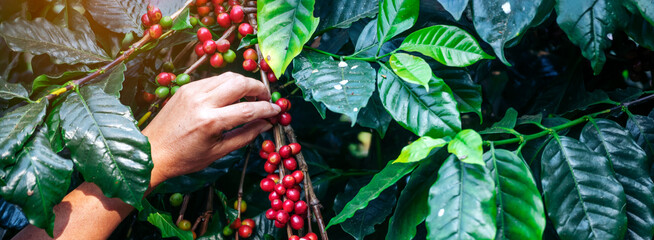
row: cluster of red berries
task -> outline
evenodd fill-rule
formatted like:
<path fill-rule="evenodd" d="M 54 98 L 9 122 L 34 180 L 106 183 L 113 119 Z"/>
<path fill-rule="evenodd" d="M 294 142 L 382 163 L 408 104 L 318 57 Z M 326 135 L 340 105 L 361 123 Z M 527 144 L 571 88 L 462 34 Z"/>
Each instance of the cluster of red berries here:
<path fill-rule="evenodd" d="M 197 35 L 199 42 L 195 47 L 196 54 L 200 57 L 205 55 L 205 54 L 209 56 L 210 65 L 215 68 L 223 67 L 228 63 L 232 63 L 236 58 L 236 53 L 230 49 L 231 45 L 230 41 L 226 39 L 221 39 L 217 41 L 213 41 L 211 31 L 203 26 L 197 30 Z"/>
<path fill-rule="evenodd" d="M 270 67 L 264 59 L 261 59 L 259 63 L 261 70 L 265 72 L 267 77 L 270 83 L 273 83 L 277 81 L 277 77 L 275 75 L 272 71 Z"/>
<path fill-rule="evenodd" d="M 147 32 L 153 39 L 157 39 L 163 34 L 163 29 L 172 27 L 173 22 L 172 18 L 169 16 L 162 17 L 162 14 L 160 9 L 152 5 L 148 5 L 147 9 L 147 13 L 142 15 L 141 20 L 143 25 L 148 28 Z"/>
<path fill-rule="evenodd" d="M 240 23 L 244 20 L 245 14 L 239 0 L 231 0 L 227 1 L 223 0 L 196 0 L 194 5 L 192 5 L 191 12 L 198 14 L 192 18 L 191 21 L 196 21 L 200 18 L 200 22 L 206 26 L 211 26 L 217 23 L 224 28 L 228 28 L 233 23 Z"/>
<path fill-rule="evenodd" d="M 146 102 L 150 103 L 154 102 L 156 98 L 166 98 L 175 94 L 178 89 L 183 85 L 187 84 L 191 81 L 191 77 L 187 74 L 183 73 L 178 76 L 172 73 L 166 72 L 162 72 L 155 78 L 155 82 L 158 87 L 156 89 L 154 95 L 145 91 L 143 97 Z"/>
<path fill-rule="evenodd" d="M 277 96 L 275 96 L 280 94 L 278 92 L 274 92 L 271 96 L 272 97 L 272 101 L 281 108 L 281 112 L 280 113 L 276 118 L 274 117 L 270 119 L 271 123 L 273 124 L 278 123 L 283 126 L 287 126 L 290 125 L 292 119 L 291 114 L 287 112 L 289 111 L 291 107 L 291 103 L 288 99 Z M 293 169 L 288 169 L 291 170 L 295 170 Z"/>

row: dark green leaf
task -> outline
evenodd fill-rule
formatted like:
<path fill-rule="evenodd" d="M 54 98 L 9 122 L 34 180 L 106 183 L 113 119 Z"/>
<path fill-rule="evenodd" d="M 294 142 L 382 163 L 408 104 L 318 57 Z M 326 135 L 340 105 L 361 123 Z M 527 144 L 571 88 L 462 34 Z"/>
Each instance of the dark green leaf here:
<path fill-rule="evenodd" d="M 482 59 L 493 59 L 493 57 L 485 53 L 474 38 L 464 30 L 454 26 L 441 25 L 437 25 L 418 30 L 410 34 L 402 43 L 399 49 L 406 51 L 417 52 L 426 55 L 447 66 L 461 67 L 468 66 Z"/>
<path fill-rule="evenodd" d="M 171 30 L 179 31 L 180 30 L 190 29 L 194 27 L 190 24 L 190 16 L 189 18 L 190 11 L 187 7 L 176 19 L 174 19 L 173 25 L 171 28 Z"/>
<path fill-rule="evenodd" d="M 615 0 L 558 0 L 556 5 L 557 21 L 560 27 L 574 44 L 581 47 L 582 55 L 591 61 L 592 67 L 596 75 L 600 73 L 606 60 L 605 51 L 610 45 L 609 35 L 613 33 L 618 27 L 623 26 L 626 22 L 627 17 L 626 12 L 621 6 L 620 2 Z"/>
<path fill-rule="evenodd" d="M 27 225 L 28 221 L 19 207 L 6 201 L 6 200 L 0 197 L 0 227 L 7 229 L 21 229 Z"/>
<path fill-rule="evenodd" d="M 477 32 L 483 40 L 490 44 L 498 58 L 506 65 L 512 65 L 505 59 L 504 52 L 505 45 L 513 39 L 522 35 L 530 26 L 538 11 L 539 6 L 542 4 L 542 0 L 531 0 L 529 1 L 517 0 L 497 1 L 473 0 L 473 21 Z"/>
<path fill-rule="evenodd" d="M 492 145 L 490 151 L 484 154 L 484 159 L 486 165 L 495 181 L 496 191 L 496 201 L 498 206 L 497 223 L 498 231 L 495 239 L 541 239 L 545 226 L 545 214 L 540 194 L 537 188 L 529 168 L 522 159 L 512 152 L 502 149 L 495 149 Z"/>
<path fill-rule="evenodd" d="M 627 228 L 627 222 L 625 205 L 626 201 L 624 191 L 619 182 L 614 178 L 614 174 L 610 164 L 604 156 L 593 151 L 577 140 L 563 136 L 554 135 L 554 139 L 545 147 L 541 160 L 542 167 L 541 174 L 545 205 L 548 211 L 548 215 L 561 239 L 578 239 L 582 236 L 587 239 L 623 239 Z"/>
<path fill-rule="evenodd" d="M 393 163 L 407 163 L 418 162 L 424 159 L 432 152 L 434 148 L 440 148 L 446 145 L 448 141 L 442 138 L 436 139 L 426 136 L 419 139 L 404 147 L 398 157 Z"/>
<path fill-rule="evenodd" d="M 4 169 L 5 167 L 15 163 L 14 154 L 18 152 L 29 138 L 34 132 L 37 126 L 39 126 L 43 120 L 45 116 L 48 103 L 46 100 L 39 102 L 26 104 L 11 111 L 6 113 L 0 119 L 0 169 Z"/>
<path fill-rule="evenodd" d="M 276 76 L 281 76 L 294 58 L 301 53 L 304 44 L 309 40 L 316 29 L 319 22 L 318 18 L 313 17 L 313 12 L 315 0 L 259 0 L 257 3 L 258 41 L 263 56 Z"/>
<path fill-rule="evenodd" d="M 6 181 L 7 185 L 3 187 L 0 192 L 3 198 L 20 206 L 31 224 L 46 230 L 51 237 L 53 234 L 55 215 L 53 210 L 54 206 L 60 202 L 66 194 L 70 183 L 71 175 L 73 171 L 73 164 L 70 160 L 59 157 L 51 148 L 47 135 L 47 128 L 41 128 L 34 135 L 31 141 L 27 143 L 21 152 L 17 157 L 17 162 L 8 174 Z"/>
<path fill-rule="evenodd" d="M 650 161 L 654 158 L 654 119 L 645 116 L 629 114 L 629 118 L 627 122 L 626 127 L 628 129 L 638 145 L 646 152 L 649 157 Z"/>
<path fill-rule="evenodd" d="M 461 131 L 449 142 L 448 147 L 448 152 L 456 155 L 459 160 L 466 163 L 483 165 L 485 164 L 482 158 L 483 153 L 482 140 L 481 136 L 475 131 L 471 129 L 466 129 Z"/>
<path fill-rule="evenodd" d="M 142 135 L 137 127 L 129 109 L 121 104 L 115 97 L 105 93 L 102 89 L 94 86 L 80 88 L 82 93 L 75 93 L 68 95 L 60 110 L 61 124 L 66 142 L 66 147 L 70 150 L 77 169 L 81 172 L 86 181 L 96 183 L 107 197 L 117 197 L 139 209 L 141 208 L 141 200 L 149 184 L 152 162 L 150 154 L 150 146 L 146 137 Z"/>
<path fill-rule="evenodd" d="M 654 2 L 647 0 L 629 0 L 625 2 L 627 2 L 634 5 L 639 11 L 641 13 L 642 17 L 646 19 L 650 24 L 654 25 Z"/>
<path fill-rule="evenodd" d="M 331 226 L 339 224 L 343 222 L 354 215 L 356 211 L 365 208 L 369 202 L 377 198 L 384 190 L 393 185 L 401 178 L 412 171 L 417 165 L 417 163 L 400 163 L 394 164 L 389 162 L 384 169 L 375 175 L 369 184 L 361 188 L 357 194 L 337 215 L 332 218 L 327 226 L 328 229 Z"/>
<path fill-rule="evenodd" d="M 486 129 L 480 132 L 482 134 L 507 133 L 510 133 L 510 131 L 506 129 L 512 129 L 515 127 L 517 120 L 518 113 L 515 109 L 511 108 L 508 108 L 503 118 L 499 121 L 493 124 L 491 128 Z"/>
<path fill-rule="evenodd" d="M 372 128 L 376 130 L 379 134 L 382 139 L 384 137 L 392 118 L 384 108 L 379 95 L 376 91 L 371 97 L 365 107 L 361 109 L 359 114 L 357 118 L 357 123 L 364 127 Z"/>
<path fill-rule="evenodd" d="M 482 101 L 482 88 L 479 84 L 474 83 L 469 74 L 463 70 L 457 69 L 453 69 L 451 70 L 445 70 L 437 71 L 436 75 L 442 78 L 451 89 L 457 102 L 457 108 L 460 113 L 468 113 L 472 112 L 475 113 L 482 119 L 481 107 Z"/>
<path fill-rule="evenodd" d="M 378 42 L 376 32 L 377 23 L 377 19 L 373 19 L 363 28 L 356 42 L 355 49 L 356 53 L 352 55 L 362 56 L 365 55 L 365 57 L 373 57 L 377 53 L 374 47 Z"/>
<path fill-rule="evenodd" d="M 591 119 L 582 130 L 580 140 L 593 151 L 606 157 L 612 165 L 617 180 L 623 187 L 626 195 L 627 221 L 628 228 L 625 239 L 651 239 L 654 234 L 654 184 L 650 178 L 648 172 L 648 163 L 646 154 L 631 137 L 628 131 L 615 122 L 604 119 Z"/>
<path fill-rule="evenodd" d="M 378 78 L 378 88 L 382 102 L 384 106 L 398 123 L 407 129 L 419 136 L 429 136 L 433 138 L 439 138 L 447 136 L 453 136 L 460 131 L 461 123 L 453 94 L 447 85 L 440 79 L 434 78 L 429 82 L 430 86 L 429 92 L 419 85 L 409 84 L 400 79 L 390 70 L 383 64 L 379 71 Z"/>
<path fill-rule="evenodd" d="M 76 79 L 81 77 L 87 74 L 86 72 L 64 72 L 62 75 L 53 77 L 45 74 L 39 76 L 34 79 L 32 86 L 32 93 L 38 93 L 47 88 L 54 85 L 59 86 L 57 85 L 62 85 L 68 81 Z"/>
<path fill-rule="evenodd" d="M 95 21 L 101 24 L 106 28 L 116 32 L 125 33 L 133 32 L 139 34 L 142 34 L 140 16 L 147 12 L 146 8 L 147 2 L 143 0 L 132 0 L 128 1 L 114 0 L 87 0 L 83 1 L 85 9 L 88 10 Z"/>
<path fill-rule="evenodd" d="M 292 75 L 296 80 L 296 84 L 301 88 L 303 92 L 309 92 L 314 100 L 324 103 L 328 109 L 335 112 L 344 114 L 352 119 L 352 125 L 355 124 L 360 110 L 366 106 L 369 99 L 375 89 L 375 71 L 368 62 L 357 60 L 340 61 L 335 61 L 324 55 L 316 53 L 300 54 L 294 62 L 294 66 Z"/>
<path fill-rule="evenodd" d="M 394 73 L 405 81 L 411 83 L 420 85 L 426 88 L 427 91 L 429 91 L 429 82 L 432 76 L 432 72 L 429 66 L 426 61 L 419 57 L 404 53 L 397 53 L 392 55 L 389 60 L 389 64 Z"/>
<path fill-rule="evenodd" d="M 463 12 L 467 6 L 468 4 L 468 0 L 438 0 L 438 2 L 442 5 L 444 9 L 450 13 L 454 18 L 454 19 L 458 21 L 461 17 Z"/>
<path fill-rule="evenodd" d="M 54 152 L 60 152 L 64 147 L 64 142 L 60 124 L 61 124 L 61 120 L 59 114 L 62 105 L 57 103 L 59 102 L 55 102 L 49 113 L 45 119 L 46 126 L 48 131 L 46 135 L 47 135 L 48 139 L 51 144 L 51 147 Z M 56 99 L 59 100 L 64 100 L 62 99 Z"/>
<path fill-rule="evenodd" d="M 0 97 L 1 99 L 10 100 L 14 98 L 27 99 L 28 99 L 28 93 L 26 89 L 21 85 L 18 83 L 9 83 L 5 81 L 1 76 L 0 78 Z"/>
<path fill-rule="evenodd" d="M 353 237 L 358 240 L 362 239 L 375 231 L 375 225 L 382 223 L 391 212 L 396 201 L 397 187 L 393 186 L 385 190 L 375 199 L 369 202 L 369 203 L 366 207 L 355 212 L 355 214 L 340 224 L 344 231 L 348 233 Z M 340 212 L 344 208 L 345 204 L 352 200 L 355 196 L 357 190 L 362 188 L 368 183 L 370 179 L 363 179 L 351 178 L 348 182 L 343 192 L 338 194 L 334 200 L 334 208 L 335 212 Z"/>
<path fill-rule="evenodd" d="M 485 165 L 473 164 L 468 164 L 458 160 L 452 154 L 443 164 L 438 172 L 438 180 L 430 187 L 428 200 L 429 214 L 426 219 L 427 239 L 493 239 L 496 234 L 496 216 L 497 212 L 494 193 L 495 185 Z"/>
<path fill-rule="evenodd" d="M 379 50 L 385 42 L 397 35 L 411 28 L 415 23 L 418 17 L 419 9 L 419 0 L 381 0 L 379 4 L 379 10 L 377 30 L 378 48 Z"/>
<path fill-rule="evenodd" d="M 147 221 L 158 228 L 161 232 L 162 237 L 166 238 L 169 237 L 177 237 L 183 240 L 193 240 L 193 236 L 191 231 L 184 231 L 178 228 L 175 223 L 174 223 L 170 214 L 158 212 L 149 214 Z"/>
<path fill-rule="evenodd" d="M 249 47 L 258 43 L 257 35 L 249 34 L 242 38 L 236 51 Z"/>
<path fill-rule="evenodd" d="M 96 86 L 103 90 L 104 92 L 117 98 L 121 97 L 120 96 L 120 92 L 123 87 L 123 81 L 125 80 L 124 73 L 126 70 L 126 65 L 122 63 L 117 66 L 111 69 L 107 72 L 99 76 L 86 86 Z"/>
<path fill-rule="evenodd" d="M 625 33 L 626 33 L 637 43 L 642 46 L 651 50 L 654 50 L 654 25 L 650 24 L 641 16 L 637 14 L 633 14 L 625 29 Z"/>
<path fill-rule="evenodd" d="M 103 62 L 111 60 L 107 54 L 95 43 L 95 38 L 91 35 L 72 31 L 66 28 L 54 25 L 43 18 L 38 18 L 32 21 L 28 21 L 22 18 L 18 18 L 11 22 L 4 22 L 0 24 L 0 33 L 13 51 L 28 52 L 34 55 L 48 54 L 59 62 L 68 64 L 83 63 L 89 64 Z"/>
<path fill-rule="evenodd" d="M 539 114 L 533 115 L 524 115 L 518 118 L 516 123 L 517 125 L 532 124 L 540 124 L 542 120 L 542 115 L 540 112 Z"/>
<path fill-rule="evenodd" d="M 353 23 L 363 18 L 374 17 L 378 12 L 378 0 L 364 0 L 360 1 L 342 0 L 335 0 L 331 1 L 318 1 L 317 5 L 321 4 L 319 19 L 320 17 L 320 23 L 318 29 L 321 32 L 329 29 L 338 28 L 348 28 Z"/>

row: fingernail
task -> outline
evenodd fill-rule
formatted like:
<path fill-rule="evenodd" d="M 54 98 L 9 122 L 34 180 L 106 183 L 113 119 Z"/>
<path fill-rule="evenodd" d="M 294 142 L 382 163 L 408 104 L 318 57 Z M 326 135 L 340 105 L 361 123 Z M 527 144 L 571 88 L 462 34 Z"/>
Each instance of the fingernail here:
<path fill-rule="evenodd" d="M 276 105 L 278 104 L 272 103 L 271 104 L 273 108 L 273 110 L 274 108 L 276 112 L 280 112 L 281 110 L 280 106 Z"/>

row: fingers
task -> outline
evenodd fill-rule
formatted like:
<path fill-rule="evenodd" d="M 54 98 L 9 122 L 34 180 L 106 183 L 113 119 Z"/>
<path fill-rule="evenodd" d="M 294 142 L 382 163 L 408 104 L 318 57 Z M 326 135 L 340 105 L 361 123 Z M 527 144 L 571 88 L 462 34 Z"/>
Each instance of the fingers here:
<path fill-rule="evenodd" d="M 251 78 L 247 78 L 238 74 L 237 77 L 225 80 L 223 78 L 222 81 L 227 81 L 218 87 L 213 89 L 209 93 L 218 107 L 226 106 L 239 100 L 244 97 L 255 98 L 261 101 L 266 101 L 270 99 L 270 95 L 267 89 L 262 82 L 256 80 Z"/>
<path fill-rule="evenodd" d="M 214 129 L 221 131 L 228 131 L 240 125 L 260 119 L 266 119 L 278 115 L 281 110 L 279 106 L 266 101 L 258 101 L 256 102 L 242 102 L 230 105 L 218 109 L 212 114 L 215 114 L 217 121 L 214 121 L 216 125 Z"/>
<path fill-rule="evenodd" d="M 272 124 L 265 120 L 260 119 L 251 122 L 241 127 L 225 133 L 221 144 L 217 144 L 214 148 L 214 152 L 230 152 L 243 147 L 254 140 L 257 136 L 263 132 L 267 131 L 272 128 Z"/>

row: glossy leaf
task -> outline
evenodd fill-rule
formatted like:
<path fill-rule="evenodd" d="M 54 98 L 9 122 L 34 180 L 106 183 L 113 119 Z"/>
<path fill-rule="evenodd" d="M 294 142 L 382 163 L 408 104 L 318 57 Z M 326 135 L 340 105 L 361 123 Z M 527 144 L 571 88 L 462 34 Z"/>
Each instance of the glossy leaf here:
<path fill-rule="evenodd" d="M 634 5 L 639 11 L 644 19 L 645 19 L 652 25 L 654 25 L 654 4 L 652 1 L 646 0 L 629 0 L 625 2 L 628 2 Z"/>
<path fill-rule="evenodd" d="M 11 22 L 4 22 L 0 24 L 0 34 L 14 51 L 23 52 L 28 52 L 34 55 L 48 54 L 59 62 L 68 64 L 83 63 L 88 64 L 104 62 L 111 60 L 107 54 L 95 43 L 95 38 L 86 34 L 69 30 L 69 29 L 54 25 L 43 18 L 37 18 L 31 22 L 21 18 L 18 18 Z"/>
<path fill-rule="evenodd" d="M 630 114 L 627 122 L 626 127 L 630 132 L 636 142 L 648 155 L 650 160 L 654 158 L 654 119 L 646 116 L 636 115 Z"/>
<path fill-rule="evenodd" d="M 328 109 L 335 112 L 344 114 L 352 119 L 352 125 L 355 124 L 360 110 L 366 106 L 369 99 L 375 89 L 375 71 L 367 62 L 358 60 L 336 61 L 325 55 L 313 53 L 299 55 L 294 62 L 294 69 L 292 74 L 296 81 L 296 84 L 301 88 L 303 92 L 309 92 L 314 100 L 325 104 Z"/>
<path fill-rule="evenodd" d="M 491 128 L 486 129 L 480 132 L 482 134 L 507 133 L 512 133 L 508 130 L 515 128 L 515 127 L 517 120 L 518 113 L 515 109 L 511 108 L 509 108 L 505 113 L 504 117 L 499 121 L 494 123 Z"/>
<path fill-rule="evenodd" d="M 320 23 L 318 27 L 318 31 L 323 31 L 335 28 L 349 28 L 352 23 L 364 18 L 371 18 L 376 16 L 378 12 L 378 0 L 364 0 L 360 1 L 342 0 L 336 0 L 332 1 L 318 1 L 316 5 L 321 4 L 320 11 L 315 11 L 319 13 Z"/>
<path fill-rule="evenodd" d="M 412 171 L 417 165 L 417 163 L 396 163 L 398 164 L 388 163 L 385 168 L 380 171 L 379 173 L 375 174 L 370 183 L 360 189 L 354 198 L 346 204 L 342 211 L 332 218 L 326 228 L 339 224 L 352 217 L 355 213 L 357 211 L 366 207 L 369 202 L 377 198 L 383 191 L 396 183 L 400 179 Z"/>
<path fill-rule="evenodd" d="M 376 130 L 382 139 L 384 137 L 392 118 L 384 108 L 379 95 L 376 91 L 371 97 L 365 107 L 361 109 L 357 118 L 357 123 L 362 126 L 371 128 Z"/>
<path fill-rule="evenodd" d="M 448 152 L 456 155 L 459 160 L 466 163 L 483 165 L 485 164 L 482 158 L 483 153 L 482 140 L 481 136 L 475 131 L 470 129 L 466 129 L 461 131 L 449 142 L 448 147 Z"/>
<path fill-rule="evenodd" d="M 51 149 L 49 140 L 46 135 L 48 129 L 42 128 L 35 133 L 31 141 L 25 146 L 17 157 L 17 164 L 13 166 L 6 179 L 7 185 L 0 189 L 0 193 L 6 200 L 19 205 L 32 225 L 45 229 L 51 237 L 53 234 L 55 215 L 53 210 L 54 206 L 60 202 L 67 193 L 73 169 L 73 162 L 59 156 Z"/>
<path fill-rule="evenodd" d="M 146 137 L 142 135 L 137 127 L 129 109 L 121 104 L 115 97 L 105 93 L 102 89 L 94 86 L 80 88 L 81 92 L 68 95 L 60 110 L 61 124 L 66 142 L 66 147 L 70 149 L 73 161 L 84 177 L 86 181 L 96 183 L 107 197 L 117 197 L 139 209 L 141 208 L 141 200 L 149 184 L 152 161 L 150 155 L 150 146 Z"/>
<path fill-rule="evenodd" d="M 458 160 L 454 157 L 449 157 L 443 164 L 438 172 L 438 180 L 430 187 L 428 202 L 428 215 L 426 219 L 427 239 L 493 239 L 496 234 L 496 207 L 494 190 L 495 185 L 485 165 L 469 164 Z"/>
<path fill-rule="evenodd" d="M 457 103 L 457 108 L 460 113 L 475 113 L 482 119 L 481 107 L 482 103 L 482 87 L 474 82 L 468 73 L 463 70 L 457 69 L 448 70 L 437 71 L 436 75 L 444 80 L 447 85 L 451 88 Z"/>
<path fill-rule="evenodd" d="M 384 42 L 385 42 L 397 35 L 411 28 L 415 23 L 418 17 L 419 7 L 419 0 L 381 0 L 379 4 L 379 12 L 377 24 L 377 29 L 378 49 L 380 49 Z"/>
<path fill-rule="evenodd" d="M 623 26 L 627 19 L 626 12 L 617 0 L 559 0 L 556 5 L 557 21 L 561 29 L 566 33 L 568 37 L 573 43 L 581 48 L 582 55 L 589 60 L 596 76 L 602 69 L 606 59 L 604 51 L 610 46 L 610 40 L 608 36 L 614 32 L 618 27 Z"/>
<path fill-rule="evenodd" d="M 522 159 L 512 152 L 502 149 L 495 149 L 492 145 L 490 150 L 484 154 L 484 160 L 496 185 L 496 202 L 498 207 L 497 222 L 497 234 L 495 239 L 542 239 L 543 232 L 545 228 L 545 213 L 540 194 L 529 168 Z"/>
<path fill-rule="evenodd" d="M 651 50 L 654 50 L 654 26 L 648 22 L 640 16 L 634 13 L 629 21 L 626 28 L 624 29 L 625 33 L 629 35 L 629 37 L 637 43 L 642 46 Z"/>
<path fill-rule="evenodd" d="M 51 86 L 57 86 L 65 84 L 67 81 L 77 79 L 82 77 L 86 75 L 86 72 L 69 71 L 65 72 L 59 76 L 51 76 L 44 74 L 40 75 L 33 80 L 32 87 L 32 93 L 39 93 L 44 90 Z"/>
<path fill-rule="evenodd" d="M 506 65 L 511 65 L 504 56 L 504 48 L 507 43 L 523 34 L 529 27 L 538 12 L 538 8 L 542 4 L 542 0 L 531 0 L 527 1 L 521 0 L 494 1 L 478 0 L 473 0 L 473 20 L 476 31 L 483 40 L 490 44 L 498 58 Z"/>
<path fill-rule="evenodd" d="M 19 207 L 6 201 L 6 200 L 0 197 L 0 227 L 7 229 L 21 229 L 27 225 L 28 221 Z"/>
<path fill-rule="evenodd" d="M 0 78 L 0 98 L 6 100 L 10 100 L 14 98 L 27 99 L 28 99 L 28 93 L 26 89 L 21 85 L 18 83 L 9 83 L 5 81 L 1 76 Z"/>
<path fill-rule="evenodd" d="M 460 67 L 468 66 L 482 59 L 493 59 L 493 57 L 485 53 L 481 48 L 473 36 L 466 32 L 466 31 L 454 26 L 440 25 L 437 25 L 421 29 L 412 33 L 404 39 L 399 49 L 404 51 L 417 52 L 430 57 L 447 66 Z"/>
<path fill-rule="evenodd" d="M 4 114 L 0 119 L 0 169 L 4 169 L 5 167 L 15 163 L 14 155 L 20 150 L 44 119 L 48 102 L 45 100 L 37 103 L 30 103 L 20 107 L 16 108 L 11 111 Z"/>
<path fill-rule="evenodd" d="M 428 136 L 434 138 L 441 138 L 447 136 L 453 136 L 460 131 L 461 123 L 457 109 L 456 102 L 450 89 L 442 80 L 436 78 L 432 78 L 429 83 L 431 85 L 428 92 L 422 86 L 407 83 L 400 79 L 390 70 L 383 64 L 379 71 L 377 84 L 382 102 L 384 106 L 398 123 L 418 136 Z"/>
<path fill-rule="evenodd" d="M 173 24 L 171 28 L 171 30 L 179 31 L 180 30 L 190 29 L 194 27 L 193 26 L 190 22 L 190 11 L 187 7 L 175 20 L 174 18 Z"/>
<path fill-rule="evenodd" d="M 258 0 L 257 4 L 258 40 L 263 56 L 276 76 L 283 75 L 287 67 L 291 62 L 302 50 L 303 45 L 310 40 L 317 27 L 319 22 L 318 18 L 313 17 L 314 0 Z"/>
<path fill-rule="evenodd" d="M 641 148 L 631 137 L 628 131 L 615 122 L 604 119 L 591 119 L 586 125 L 581 132 L 580 141 L 593 151 L 606 157 L 614 170 L 616 179 L 622 186 L 626 195 L 627 227 L 627 232 L 626 239 L 651 239 L 654 235 L 654 184 L 650 178 L 648 172 L 648 166 L 647 155 Z"/>
<path fill-rule="evenodd" d="M 257 35 L 249 34 L 242 38 L 237 48 L 237 51 L 242 49 L 247 48 L 254 45 L 258 43 L 258 40 Z"/>
<path fill-rule="evenodd" d="M 132 0 L 128 1 L 114 0 L 87 0 L 82 1 L 86 10 L 90 13 L 94 20 L 106 28 L 116 32 L 125 33 L 134 32 L 141 35 L 141 23 L 140 18 L 142 14 L 146 13 L 147 9 L 146 8 L 148 2 L 141 0 Z"/>
<path fill-rule="evenodd" d="M 184 231 L 178 228 L 173 220 L 171 215 L 167 213 L 155 212 L 148 215 L 147 221 L 158 228 L 161 232 L 162 237 L 166 238 L 169 237 L 177 237 L 183 240 L 193 240 L 193 236 L 191 231 Z"/>
<path fill-rule="evenodd" d="M 553 140 L 549 142 L 543 151 L 541 163 L 541 178 L 545 205 L 548 211 L 548 215 L 561 239 L 577 239 L 581 236 L 585 239 L 623 239 L 627 228 L 625 192 L 619 182 L 615 179 L 613 171 L 606 157 L 593 151 L 577 140 L 564 136 L 555 135 Z"/>
<path fill-rule="evenodd" d="M 468 5 L 468 0 L 438 0 L 438 2 L 442 5 L 444 9 L 450 13 L 454 18 L 454 19 L 458 21 L 461 17 L 463 12 Z"/>
<path fill-rule="evenodd" d="M 440 138 L 436 139 L 426 136 L 419 139 L 404 147 L 398 157 L 393 163 L 407 163 L 418 162 L 424 159 L 436 148 L 440 148 L 444 146 L 448 143 L 448 140 Z"/>
<path fill-rule="evenodd" d="M 394 73 L 405 81 L 411 83 L 420 85 L 426 88 L 427 91 L 429 91 L 429 82 L 432 77 L 432 73 L 431 69 L 425 60 L 419 57 L 404 53 L 397 53 L 392 55 L 389 60 L 389 64 Z"/>
<path fill-rule="evenodd" d="M 125 79 L 124 73 L 126 70 L 126 65 L 122 63 L 117 66 L 109 70 L 105 73 L 99 76 L 86 86 L 96 86 L 102 89 L 106 93 L 115 97 L 120 98 L 120 92 L 123 88 L 123 83 Z"/>

